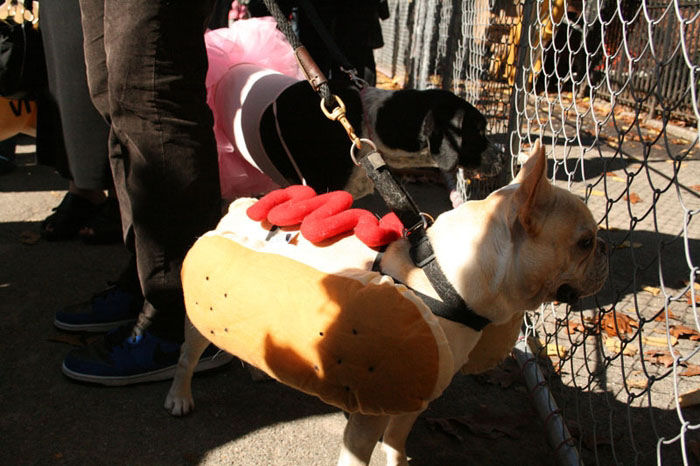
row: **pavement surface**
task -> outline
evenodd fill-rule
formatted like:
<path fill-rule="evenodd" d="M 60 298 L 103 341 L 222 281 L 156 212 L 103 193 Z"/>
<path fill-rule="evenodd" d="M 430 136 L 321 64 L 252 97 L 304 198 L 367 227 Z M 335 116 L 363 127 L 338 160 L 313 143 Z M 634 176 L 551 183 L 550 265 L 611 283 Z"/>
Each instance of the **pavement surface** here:
<path fill-rule="evenodd" d="M 53 327 L 53 314 L 63 306 L 83 300 L 105 287 L 108 280 L 115 278 L 128 259 L 122 245 L 86 246 L 79 241 L 45 242 L 38 237 L 40 223 L 65 195 L 66 183 L 49 168 L 36 165 L 32 146 L 23 146 L 18 157 L 18 170 L 0 177 L 0 331 L 3 337 L 0 364 L 0 464 L 77 464 L 330 465 L 336 461 L 345 421 L 344 413 L 315 399 L 272 381 L 254 382 L 238 361 L 216 371 L 196 376 L 193 383 L 196 411 L 185 418 L 173 418 L 162 407 L 170 382 L 153 383 L 119 388 L 108 388 L 72 382 L 60 372 L 61 360 L 72 347 L 90 342 L 91 336 L 61 332 Z M 408 452 L 413 465 L 545 465 L 555 463 L 542 424 L 530 404 L 529 397 L 513 364 L 479 377 L 457 376 L 449 389 L 418 420 L 408 440 Z M 411 189 L 418 203 L 434 214 L 446 207 L 446 198 L 438 187 L 412 185 Z M 384 454 L 377 448 L 371 464 L 382 464 Z"/>

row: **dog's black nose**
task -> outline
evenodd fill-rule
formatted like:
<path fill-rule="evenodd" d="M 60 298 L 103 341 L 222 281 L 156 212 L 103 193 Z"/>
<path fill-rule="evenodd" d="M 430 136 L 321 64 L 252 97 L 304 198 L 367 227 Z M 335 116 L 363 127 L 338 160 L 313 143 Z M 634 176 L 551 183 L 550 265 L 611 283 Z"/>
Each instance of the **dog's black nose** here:
<path fill-rule="evenodd" d="M 566 303 L 572 305 L 577 302 L 580 296 L 578 291 L 571 286 L 567 284 L 563 284 L 557 289 L 556 296 L 556 300 L 560 302 Z"/>

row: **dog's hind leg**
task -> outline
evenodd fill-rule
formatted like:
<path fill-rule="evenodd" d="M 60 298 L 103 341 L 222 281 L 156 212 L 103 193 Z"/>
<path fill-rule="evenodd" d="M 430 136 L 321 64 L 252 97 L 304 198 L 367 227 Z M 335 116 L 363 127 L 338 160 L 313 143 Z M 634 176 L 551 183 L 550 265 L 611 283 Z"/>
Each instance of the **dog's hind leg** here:
<path fill-rule="evenodd" d="M 358 413 L 352 413 L 349 417 L 344 433 L 343 440 L 343 444 L 338 462 L 339 466 L 367 465 L 378 440 L 379 440 L 389 421 L 389 416 L 375 416 L 365 415 Z"/>
<path fill-rule="evenodd" d="M 191 390 L 191 382 L 194 370 L 201 356 L 207 347 L 209 342 L 192 324 L 186 316 L 185 323 L 185 340 L 182 345 L 175 375 L 165 401 L 165 407 L 172 415 L 179 416 L 187 414 L 194 409 L 194 403 Z"/>
<path fill-rule="evenodd" d="M 416 420 L 422 411 L 392 416 L 384 433 L 382 448 L 386 455 L 388 466 L 403 466 L 408 464 L 408 461 L 405 449 L 406 440 Z"/>

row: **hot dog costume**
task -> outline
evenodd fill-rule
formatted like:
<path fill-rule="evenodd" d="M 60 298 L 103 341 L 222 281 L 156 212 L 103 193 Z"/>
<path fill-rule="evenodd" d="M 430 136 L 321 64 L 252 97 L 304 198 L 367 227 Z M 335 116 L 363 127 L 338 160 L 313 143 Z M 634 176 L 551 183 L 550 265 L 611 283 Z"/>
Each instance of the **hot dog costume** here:
<path fill-rule="evenodd" d="M 251 220 L 246 211 L 257 202 L 253 199 L 239 199 L 233 203 L 215 230 L 203 235 L 190 250 L 183 264 L 182 279 L 187 313 L 194 326 L 214 344 L 262 370 L 281 382 L 307 393 L 315 395 L 327 403 L 348 411 L 369 414 L 393 414 L 421 410 L 444 390 L 454 373 L 452 357 L 444 334 L 436 318 L 422 301 L 404 286 L 370 269 L 378 251 L 359 242 L 356 236 L 347 234 L 314 244 L 302 237 L 297 228 L 276 228 L 266 221 Z"/>

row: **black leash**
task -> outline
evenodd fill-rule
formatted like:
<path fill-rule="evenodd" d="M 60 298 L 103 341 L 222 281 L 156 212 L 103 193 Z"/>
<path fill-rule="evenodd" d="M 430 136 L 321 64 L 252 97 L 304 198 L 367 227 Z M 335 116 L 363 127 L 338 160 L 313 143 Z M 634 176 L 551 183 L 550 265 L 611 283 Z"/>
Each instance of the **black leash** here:
<path fill-rule="evenodd" d="M 357 70 L 344 55 L 321 19 L 318 13 L 309 0 L 296 0 L 301 7 L 318 35 L 324 43 L 332 59 L 340 68 L 343 72 L 347 74 L 353 84 L 360 89 L 368 85 L 362 78 L 360 78 Z"/>
<path fill-rule="evenodd" d="M 397 181 L 374 144 L 368 139 L 360 139 L 347 119 L 343 102 L 331 93 L 327 79 L 294 32 L 289 22 L 274 0 L 264 0 L 265 4 L 292 47 L 300 67 L 312 87 L 321 96 L 321 109 L 328 119 L 340 121 L 352 142 L 350 154 L 355 164 L 363 167 L 389 209 L 394 212 L 405 227 L 405 234 L 410 244 L 410 256 L 415 265 L 423 270 L 442 302 L 418 292 L 417 293 L 429 306 L 433 313 L 449 320 L 461 323 L 478 331 L 482 330 L 490 321 L 470 309 L 445 276 L 435 258 L 434 252 L 426 232 L 427 222 L 410 196 Z M 306 0 L 299 0 L 308 17 L 313 21 L 320 36 L 336 49 L 332 53 L 341 57 L 339 63 L 350 64 L 340 51 L 310 3 Z M 350 66 L 347 72 L 352 76 L 352 71 L 358 80 L 355 69 Z M 338 106 L 333 108 L 334 101 Z"/>

